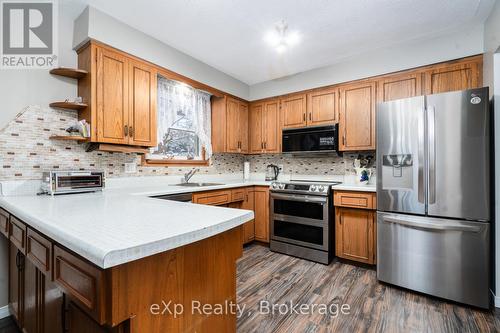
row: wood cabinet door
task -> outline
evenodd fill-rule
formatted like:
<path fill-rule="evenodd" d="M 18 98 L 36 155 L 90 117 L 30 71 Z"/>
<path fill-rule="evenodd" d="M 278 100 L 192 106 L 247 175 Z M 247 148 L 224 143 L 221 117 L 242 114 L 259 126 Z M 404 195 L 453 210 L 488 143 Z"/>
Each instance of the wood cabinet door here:
<path fill-rule="evenodd" d="M 261 153 L 263 150 L 263 123 L 264 103 L 253 103 L 250 105 L 249 122 L 249 153 Z"/>
<path fill-rule="evenodd" d="M 232 98 L 228 98 L 226 104 L 226 152 L 239 152 L 239 141 L 240 143 L 239 125 L 240 120 L 239 113 L 239 106 L 240 104 L 238 100 Z"/>
<path fill-rule="evenodd" d="M 269 242 L 269 192 L 268 188 L 264 187 L 255 187 L 253 191 L 254 198 L 255 228 L 255 240 L 265 242 Z"/>
<path fill-rule="evenodd" d="M 130 61 L 129 71 L 130 77 L 129 93 L 130 97 L 128 124 L 129 144 L 141 146 L 156 146 L 157 142 L 157 109 L 156 105 L 157 77 L 156 71 L 151 67 L 143 63 L 135 61 Z"/>
<path fill-rule="evenodd" d="M 422 73 L 420 72 L 415 72 L 411 73 L 406 73 L 398 75 L 392 75 L 378 80 L 377 85 L 377 90 L 378 94 L 377 99 L 378 102 L 383 102 L 422 95 L 422 79 L 421 81 Z"/>
<path fill-rule="evenodd" d="M 307 94 L 307 126 L 326 125 L 330 125 L 338 122 L 338 89 L 336 88 L 328 88 L 316 90 Z"/>
<path fill-rule="evenodd" d="M 265 152 L 270 153 L 277 153 L 280 151 L 281 129 L 279 125 L 279 114 L 280 108 L 279 101 L 280 100 L 276 99 L 271 101 L 265 102 L 264 106 L 263 121 L 263 125 L 264 129 L 263 134 L 263 147 Z"/>
<path fill-rule="evenodd" d="M 128 95 L 129 86 L 128 73 L 128 59 L 124 56 L 118 53 L 102 48 L 97 48 L 97 81 L 96 85 L 97 91 L 96 103 L 97 113 L 97 138 L 98 142 L 125 144 L 129 142 L 128 129 L 129 102 Z"/>
<path fill-rule="evenodd" d="M 336 207 L 336 226 L 335 230 L 336 246 L 336 250 L 337 256 L 347 259 L 370 264 L 374 264 L 374 215 L 373 211 L 368 210 L 345 208 Z"/>
<path fill-rule="evenodd" d="M 23 285 L 24 281 L 23 272 L 25 272 L 18 267 L 21 264 L 24 257 L 13 244 L 9 244 L 9 289 L 8 293 L 9 303 L 9 307 L 10 311 L 14 318 L 17 322 L 20 327 L 22 327 L 22 319 L 23 308 L 22 304 L 23 296 Z"/>
<path fill-rule="evenodd" d="M 376 86 L 375 82 L 362 82 L 341 86 L 340 89 L 340 114 L 339 129 L 340 151 L 375 150 L 375 97 Z"/>
<path fill-rule="evenodd" d="M 255 210 L 254 201 L 254 192 L 253 188 L 246 188 L 245 191 L 245 199 L 241 204 L 241 209 L 251 210 L 253 211 Z M 255 237 L 255 220 L 251 220 L 251 221 L 245 223 L 244 226 L 244 243 L 247 243 L 252 241 Z"/>
<path fill-rule="evenodd" d="M 454 65 L 449 64 L 439 65 L 429 70 L 425 71 L 425 94 L 433 94 L 445 92 L 476 88 L 482 86 L 482 64 L 478 61 L 472 61 Z"/>
<path fill-rule="evenodd" d="M 39 311 L 41 312 L 40 308 L 38 288 L 39 277 L 38 276 L 39 272 L 37 270 L 35 265 L 29 260 L 24 259 L 24 275 L 23 310 L 23 323 L 22 327 L 24 332 L 38 332 L 38 321 L 39 317 L 38 315 Z"/>
<path fill-rule="evenodd" d="M 306 117 L 306 94 L 296 94 L 285 97 L 281 100 L 281 111 L 283 122 L 283 128 L 287 128 L 302 127 L 307 125 Z"/>
<path fill-rule="evenodd" d="M 249 148 L 249 144 L 248 143 L 249 139 L 248 136 L 249 136 L 248 132 L 249 124 L 248 125 L 249 119 L 249 110 L 248 112 L 249 107 L 247 103 L 240 102 L 239 105 L 239 131 L 240 143 L 240 147 L 239 151 L 242 153 L 247 153 Z"/>

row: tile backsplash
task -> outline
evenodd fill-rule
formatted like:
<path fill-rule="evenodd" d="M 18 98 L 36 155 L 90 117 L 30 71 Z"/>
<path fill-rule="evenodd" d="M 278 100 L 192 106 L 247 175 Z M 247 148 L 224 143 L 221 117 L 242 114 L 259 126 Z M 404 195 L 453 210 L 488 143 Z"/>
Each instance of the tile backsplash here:
<path fill-rule="evenodd" d="M 113 153 L 93 151 L 89 153 L 85 152 L 85 144 L 69 141 L 55 141 L 48 138 L 53 135 L 65 135 L 65 129 L 77 121 L 77 112 L 60 110 L 35 106 L 29 106 L 24 109 L 15 120 L 11 121 L 4 129 L 0 129 L 0 180 L 29 179 L 40 179 L 43 171 L 54 169 L 104 169 L 109 177 L 168 175 L 185 173 L 191 167 L 148 167 L 140 165 L 140 156 L 136 154 Z M 346 154 L 342 157 L 337 156 L 319 157 L 294 157 L 280 154 L 272 155 L 258 155 L 244 156 L 236 154 L 214 154 L 210 166 L 200 168 L 202 174 L 216 174 L 242 173 L 244 160 L 251 161 L 251 172 L 265 172 L 266 166 L 270 163 L 283 165 L 285 174 L 337 175 L 352 174 L 352 163 L 357 154 Z M 132 174 L 124 172 L 124 163 L 136 162 L 138 171 Z"/>

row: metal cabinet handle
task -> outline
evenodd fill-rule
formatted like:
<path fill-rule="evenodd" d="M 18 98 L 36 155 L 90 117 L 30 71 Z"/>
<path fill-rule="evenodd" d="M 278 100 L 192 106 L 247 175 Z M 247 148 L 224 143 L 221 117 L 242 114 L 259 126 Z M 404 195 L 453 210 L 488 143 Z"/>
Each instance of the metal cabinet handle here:
<path fill-rule="evenodd" d="M 124 125 L 124 135 L 127 136 L 128 136 L 129 130 L 127 125 Z"/>
<path fill-rule="evenodd" d="M 129 134 L 132 138 L 133 134 L 133 128 L 131 125 L 129 128 Z"/>
<path fill-rule="evenodd" d="M 267 142 L 264 142 L 264 149 L 267 149 Z"/>
<path fill-rule="evenodd" d="M 312 121 L 312 113 L 309 113 L 309 121 Z"/>
<path fill-rule="evenodd" d="M 346 145 L 346 141 L 345 136 L 342 136 L 342 140 L 344 147 Z"/>
<path fill-rule="evenodd" d="M 303 116 L 303 120 L 305 123 L 306 119 L 306 115 L 304 112 Z"/>

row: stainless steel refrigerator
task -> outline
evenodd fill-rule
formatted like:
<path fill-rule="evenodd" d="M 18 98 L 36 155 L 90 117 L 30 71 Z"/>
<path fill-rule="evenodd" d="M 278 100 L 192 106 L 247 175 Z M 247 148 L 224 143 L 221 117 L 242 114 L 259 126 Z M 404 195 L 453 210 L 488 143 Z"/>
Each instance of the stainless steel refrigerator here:
<path fill-rule="evenodd" d="M 377 277 L 381 281 L 439 297 L 484 308 L 489 308 L 490 158 L 489 103 L 488 88 L 475 89 L 403 99 L 377 104 Z"/>

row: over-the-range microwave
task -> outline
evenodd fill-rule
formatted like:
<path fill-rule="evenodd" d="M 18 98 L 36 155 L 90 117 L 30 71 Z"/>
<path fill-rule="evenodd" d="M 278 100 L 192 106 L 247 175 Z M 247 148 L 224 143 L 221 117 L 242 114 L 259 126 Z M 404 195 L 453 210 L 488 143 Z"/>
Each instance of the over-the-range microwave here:
<path fill-rule="evenodd" d="M 282 153 L 288 153 L 300 154 L 311 153 L 332 153 L 338 151 L 338 124 L 335 125 L 298 128 L 282 130 Z"/>

